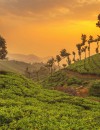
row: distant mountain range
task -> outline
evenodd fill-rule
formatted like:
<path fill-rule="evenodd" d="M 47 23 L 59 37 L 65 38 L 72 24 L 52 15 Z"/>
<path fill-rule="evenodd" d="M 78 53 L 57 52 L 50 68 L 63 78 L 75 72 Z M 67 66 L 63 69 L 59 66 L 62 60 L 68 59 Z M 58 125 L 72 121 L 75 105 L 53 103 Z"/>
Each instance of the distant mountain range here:
<path fill-rule="evenodd" d="M 28 63 L 34 63 L 39 62 L 37 63 L 42 62 L 47 62 L 47 60 L 51 57 L 46 57 L 42 58 L 37 56 L 33 54 L 28 55 L 20 54 L 8 54 L 7 56 L 9 60 L 14 60 Z"/>

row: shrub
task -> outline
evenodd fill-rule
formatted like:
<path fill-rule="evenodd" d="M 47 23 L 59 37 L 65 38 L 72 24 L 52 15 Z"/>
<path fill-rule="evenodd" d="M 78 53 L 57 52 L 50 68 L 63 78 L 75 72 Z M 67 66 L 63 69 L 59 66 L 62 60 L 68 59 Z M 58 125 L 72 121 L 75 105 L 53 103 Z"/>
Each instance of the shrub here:
<path fill-rule="evenodd" d="M 100 80 L 98 80 L 94 82 L 91 86 L 90 91 L 90 95 L 100 97 Z"/>
<path fill-rule="evenodd" d="M 76 84 L 81 85 L 82 85 L 82 80 L 74 77 L 73 78 L 69 78 L 67 81 L 67 84 L 70 85 Z"/>

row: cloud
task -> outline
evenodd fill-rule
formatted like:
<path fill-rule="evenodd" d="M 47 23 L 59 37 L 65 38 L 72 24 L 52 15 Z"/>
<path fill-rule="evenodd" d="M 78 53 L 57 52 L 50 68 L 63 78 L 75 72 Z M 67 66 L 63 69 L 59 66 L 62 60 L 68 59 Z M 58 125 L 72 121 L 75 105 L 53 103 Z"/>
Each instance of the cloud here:
<path fill-rule="evenodd" d="M 0 0 L 0 15 L 11 15 L 25 17 L 31 17 L 35 19 L 39 19 L 54 18 L 61 18 L 66 17 L 66 19 L 75 19 L 86 18 L 86 16 L 89 20 L 89 16 L 91 17 L 95 13 L 99 12 L 100 0 L 93 0 L 89 1 L 85 0 Z"/>

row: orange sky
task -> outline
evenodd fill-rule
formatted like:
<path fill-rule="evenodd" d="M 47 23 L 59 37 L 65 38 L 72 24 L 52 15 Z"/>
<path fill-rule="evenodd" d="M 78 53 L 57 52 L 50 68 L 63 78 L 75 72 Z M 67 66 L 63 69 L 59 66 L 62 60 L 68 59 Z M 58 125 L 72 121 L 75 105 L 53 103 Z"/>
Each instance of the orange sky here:
<path fill-rule="evenodd" d="M 100 29 L 96 27 L 97 16 L 100 12 L 100 0 L 89 0 L 91 1 L 83 0 L 70 0 L 72 1 L 66 0 L 0 0 L 0 33 L 6 40 L 9 53 L 33 54 L 43 57 L 48 56 L 49 56 L 58 54 L 61 49 L 65 48 L 70 52 L 72 52 L 72 50 L 76 50 L 75 45 L 76 44 L 81 42 L 80 38 L 82 33 L 87 35 L 88 37 L 91 33 L 91 35 L 95 36 L 100 33 Z M 94 52 L 94 48 L 92 48 L 92 52 Z"/>

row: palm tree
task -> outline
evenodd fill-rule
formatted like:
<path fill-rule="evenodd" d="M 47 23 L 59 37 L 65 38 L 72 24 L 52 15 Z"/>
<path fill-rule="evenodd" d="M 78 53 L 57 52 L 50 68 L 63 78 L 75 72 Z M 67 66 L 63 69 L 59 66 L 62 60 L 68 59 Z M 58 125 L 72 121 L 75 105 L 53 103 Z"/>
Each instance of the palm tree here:
<path fill-rule="evenodd" d="M 62 60 L 60 56 L 61 55 L 56 55 L 56 62 L 58 63 L 58 67 L 60 71 L 60 61 Z"/>
<path fill-rule="evenodd" d="M 78 50 L 79 59 L 81 60 L 81 49 L 82 45 L 81 44 L 77 44 L 76 46 Z"/>
<path fill-rule="evenodd" d="M 74 57 L 73 58 L 74 63 L 76 60 L 76 56 L 75 58 L 76 54 L 74 51 L 72 53 Z"/>

